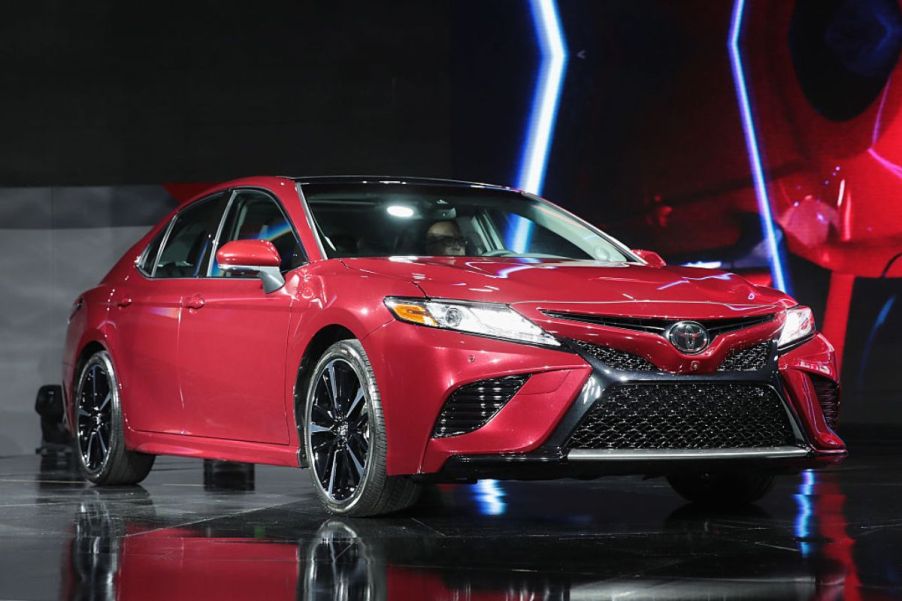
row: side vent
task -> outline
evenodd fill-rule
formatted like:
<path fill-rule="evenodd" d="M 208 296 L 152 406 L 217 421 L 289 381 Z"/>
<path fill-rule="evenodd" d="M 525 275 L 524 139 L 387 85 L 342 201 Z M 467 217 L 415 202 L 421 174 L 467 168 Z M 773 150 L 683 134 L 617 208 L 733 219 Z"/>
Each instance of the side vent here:
<path fill-rule="evenodd" d="M 433 431 L 433 437 L 446 437 L 469 433 L 483 426 L 502 409 L 527 381 L 530 375 L 518 375 L 499 378 L 483 380 L 464 385 L 457 389 L 449 396 L 442 409 Z"/>
<path fill-rule="evenodd" d="M 813 374 L 809 374 L 813 386 L 824 415 L 826 423 L 830 428 L 835 430 L 838 424 L 840 404 L 840 394 L 839 385 L 831 379 L 821 376 Z"/>

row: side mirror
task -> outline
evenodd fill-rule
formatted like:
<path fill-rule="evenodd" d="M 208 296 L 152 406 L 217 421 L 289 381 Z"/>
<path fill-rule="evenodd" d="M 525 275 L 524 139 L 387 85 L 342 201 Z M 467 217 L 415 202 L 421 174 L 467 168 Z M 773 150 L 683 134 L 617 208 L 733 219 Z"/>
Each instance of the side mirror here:
<path fill-rule="evenodd" d="M 280 270 L 281 258 L 275 246 L 267 240 L 236 240 L 226 244 L 217 251 L 216 258 L 221 269 L 226 272 L 255 273 L 262 280 L 264 291 L 268 293 L 274 292 L 284 286 L 285 282 Z"/>
<path fill-rule="evenodd" d="M 640 249 L 632 249 L 632 252 L 648 264 L 649 266 L 658 268 L 666 266 L 666 263 L 662 257 L 657 253 L 653 251 Z"/>

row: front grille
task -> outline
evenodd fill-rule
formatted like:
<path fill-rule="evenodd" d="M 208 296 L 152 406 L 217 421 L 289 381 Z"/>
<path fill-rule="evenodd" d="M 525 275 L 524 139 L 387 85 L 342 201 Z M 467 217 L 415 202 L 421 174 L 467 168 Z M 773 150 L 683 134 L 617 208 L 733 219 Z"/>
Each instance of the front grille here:
<path fill-rule="evenodd" d="M 616 385 L 609 388 L 589 411 L 571 436 L 566 446 L 572 449 L 713 449 L 782 446 L 794 444 L 794 434 L 782 402 L 776 393 L 766 385 L 751 383 L 644 383 Z"/>
<path fill-rule="evenodd" d="M 477 381 L 460 387 L 449 396 L 442 409 L 435 425 L 433 433 L 433 437 L 447 437 L 471 432 L 485 425 L 519 390 L 528 378 L 528 374 Z"/>
<path fill-rule="evenodd" d="M 644 358 L 634 354 L 604 346 L 595 345 L 588 342 L 573 339 L 572 343 L 584 352 L 594 357 L 613 369 L 635 371 L 660 371 L 656 366 Z"/>
<path fill-rule="evenodd" d="M 765 369 L 770 353 L 770 342 L 764 342 L 745 348 L 731 350 L 730 352 L 718 368 L 718 371 L 759 371 Z"/>
<path fill-rule="evenodd" d="M 823 412 L 826 423 L 831 429 L 835 429 L 838 423 L 840 404 L 840 394 L 839 385 L 831 379 L 814 374 L 810 374 L 810 378 Z"/>
<path fill-rule="evenodd" d="M 648 318 L 632 318 L 542 310 L 543 313 L 553 318 L 587 323 L 609 327 L 641 331 L 659 334 L 663 334 L 667 328 L 682 320 L 676 319 Z M 708 331 L 712 339 L 718 335 L 768 322 L 774 320 L 774 314 L 769 314 L 758 316 L 722 319 L 694 320 L 703 325 Z"/>

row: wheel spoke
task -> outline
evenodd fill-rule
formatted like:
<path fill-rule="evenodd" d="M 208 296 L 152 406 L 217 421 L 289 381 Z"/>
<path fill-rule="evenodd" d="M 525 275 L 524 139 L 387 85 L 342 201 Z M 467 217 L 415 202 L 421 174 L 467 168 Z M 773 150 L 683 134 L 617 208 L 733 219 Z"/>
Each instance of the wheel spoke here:
<path fill-rule="evenodd" d="M 363 386 L 358 384 L 357 392 L 354 398 L 351 402 L 349 407 L 345 415 L 346 418 L 350 418 L 353 413 L 358 406 L 364 398 L 364 390 Z"/>
<path fill-rule="evenodd" d="M 101 403 L 98 408 L 98 411 L 104 411 L 104 410 L 110 402 L 112 397 L 112 392 L 107 392 L 107 393 L 104 399 Z"/>
<path fill-rule="evenodd" d="M 333 448 L 332 453 L 332 458 L 331 467 L 329 475 L 329 479 L 327 487 L 327 492 L 330 496 L 334 494 L 333 493 L 335 483 L 338 453 Z"/>
<path fill-rule="evenodd" d="M 331 412 L 330 408 L 325 407 L 319 404 L 320 399 L 315 399 L 311 411 L 311 421 L 315 421 L 315 413 L 317 413 L 327 421 L 323 422 L 316 422 L 319 423 L 325 423 L 330 424 L 334 423 L 335 417 Z"/>
<path fill-rule="evenodd" d="M 367 439 L 363 433 L 359 432 L 355 432 L 349 439 L 349 443 L 352 442 L 357 444 L 359 452 L 365 456 L 368 451 L 369 447 L 369 443 Z"/>
<path fill-rule="evenodd" d="M 336 380 L 334 362 L 327 367 L 329 389 L 330 395 L 333 405 L 333 410 L 336 415 L 340 415 L 340 411 L 338 395 L 338 390 Z"/>
<path fill-rule="evenodd" d="M 326 437 L 319 441 L 315 443 L 311 443 L 311 450 L 315 453 L 324 447 L 328 445 L 334 444 L 334 438 Z"/>
<path fill-rule="evenodd" d="M 93 464 L 92 457 L 93 443 L 96 432 L 92 429 L 88 438 L 87 449 L 85 453 L 85 459 L 90 468 Z"/>
<path fill-rule="evenodd" d="M 347 454 L 351 461 L 356 472 L 356 482 L 360 482 L 362 478 L 364 470 L 364 466 L 357 457 L 350 445 L 345 448 L 347 448 Z"/>
<path fill-rule="evenodd" d="M 327 427 L 325 427 L 315 422 L 311 421 L 308 427 L 309 433 L 312 435 L 324 433 L 333 433 L 334 425 Z"/>
<path fill-rule="evenodd" d="M 101 454 L 102 452 L 101 458 L 101 462 L 105 457 L 108 451 L 108 445 L 103 436 L 102 432 L 99 428 L 96 432 L 97 434 L 97 439 L 100 446 Z"/>

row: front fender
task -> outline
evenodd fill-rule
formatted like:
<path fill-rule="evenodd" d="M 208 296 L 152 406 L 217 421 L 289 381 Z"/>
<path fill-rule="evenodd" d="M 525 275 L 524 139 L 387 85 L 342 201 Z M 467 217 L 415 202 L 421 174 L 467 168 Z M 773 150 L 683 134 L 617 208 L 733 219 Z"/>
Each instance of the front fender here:
<path fill-rule="evenodd" d="M 363 344 L 368 355 L 373 361 L 373 351 L 369 348 L 367 340 L 369 335 L 394 319 L 382 300 L 388 296 L 423 296 L 422 291 L 410 282 L 351 271 L 337 260 L 313 263 L 309 268 L 298 272 L 297 300 L 293 304 L 287 344 L 285 389 L 286 411 L 298 421 L 295 412 L 295 390 L 302 361 L 317 334 L 332 326 L 338 326 L 348 331 Z M 294 428 L 290 434 L 291 444 L 302 445 Z"/>

